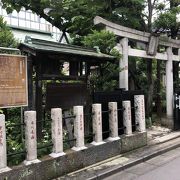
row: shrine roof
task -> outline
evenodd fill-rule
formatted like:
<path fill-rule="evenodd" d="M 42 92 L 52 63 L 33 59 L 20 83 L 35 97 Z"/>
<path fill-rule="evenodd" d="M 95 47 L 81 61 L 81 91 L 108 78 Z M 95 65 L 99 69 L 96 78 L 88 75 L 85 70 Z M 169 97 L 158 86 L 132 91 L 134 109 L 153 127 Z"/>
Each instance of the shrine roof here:
<path fill-rule="evenodd" d="M 35 56 L 36 56 L 37 53 L 47 53 L 52 55 L 55 54 L 61 54 L 66 56 L 70 55 L 77 56 L 75 57 L 79 56 L 85 59 L 88 58 L 92 59 L 91 58 L 97 61 L 114 61 L 116 58 L 112 56 L 105 54 L 101 53 L 97 53 L 96 49 L 90 48 L 92 49 L 73 45 L 58 43 L 58 42 L 36 39 L 28 37 L 25 41 L 24 43 L 20 43 L 19 47 L 18 47 L 21 51 L 30 53 L 31 54 Z"/>

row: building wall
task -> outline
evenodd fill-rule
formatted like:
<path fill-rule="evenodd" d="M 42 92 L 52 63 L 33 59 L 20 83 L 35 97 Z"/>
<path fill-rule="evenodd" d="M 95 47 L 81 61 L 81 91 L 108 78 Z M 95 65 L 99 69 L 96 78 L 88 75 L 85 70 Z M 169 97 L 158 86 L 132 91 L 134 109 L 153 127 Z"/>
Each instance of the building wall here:
<path fill-rule="evenodd" d="M 61 33 L 56 27 L 54 27 L 48 22 L 44 19 L 39 17 L 39 16 L 32 12 L 33 11 L 28 10 L 26 11 L 23 7 L 19 13 L 18 12 L 14 10 L 11 14 L 7 14 L 6 10 L 2 8 L 1 0 L 0 1 L 0 16 L 1 14 L 4 18 L 4 19 L 10 27 L 16 27 L 16 32 L 12 30 L 14 34 L 15 32 L 16 37 L 20 40 L 24 39 L 24 35 L 23 33 L 20 37 L 18 32 L 18 34 L 16 34 L 17 30 L 18 27 L 22 29 L 22 28 L 32 30 L 32 33 L 35 29 L 35 33 L 38 33 L 39 35 L 42 34 L 42 38 L 41 39 L 43 38 L 43 32 L 47 33 L 51 33 L 52 39 L 58 41 L 60 37 Z M 28 31 L 27 34 L 28 36 Z M 39 33 L 38 32 L 39 30 Z"/>

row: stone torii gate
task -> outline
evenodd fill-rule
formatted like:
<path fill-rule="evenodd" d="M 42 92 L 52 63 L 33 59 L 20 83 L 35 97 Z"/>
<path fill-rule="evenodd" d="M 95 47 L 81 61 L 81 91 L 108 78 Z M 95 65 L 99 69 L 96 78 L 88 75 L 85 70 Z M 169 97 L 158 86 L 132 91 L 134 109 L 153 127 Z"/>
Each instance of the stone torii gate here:
<path fill-rule="evenodd" d="M 173 125 L 173 92 L 174 94 L 173 85 L 173 61 L 180 61 L 180 40 L 174 40 L 167 37 L 159 37 L 153 36 L 149 33 L 140 31 L 122 26 L 111 22 L 104 19 L 98 16 L 97 15 L 94 19 L 94 24 L 103 26 L 107 30 L 114 33 L 117 36 L 121 39 L 117 46 L 118 49 L 122 55 L 122 57 L 119 62 L 119 66 L 121 70 L 119 74 L 119 88 L 123 88 L 127 90 L 128 90 L 128 56 L 131 56 L 152 59 L 162 60 L 166 61 L 166 110 L 167 118 L 169 122 L 166 123 L 172 127 Z M 136 45 L 141 44 L 141 50 L 133 48 L 127 45 L 129 41 L 135 41 Z M 166 48 L 166 52 L 162 53 L 158 53 L 157 50 L 158 45 L 162 46 Z M 175 50 L 179 53 L 173 54 L 173 49 L 177 49 Z"/>

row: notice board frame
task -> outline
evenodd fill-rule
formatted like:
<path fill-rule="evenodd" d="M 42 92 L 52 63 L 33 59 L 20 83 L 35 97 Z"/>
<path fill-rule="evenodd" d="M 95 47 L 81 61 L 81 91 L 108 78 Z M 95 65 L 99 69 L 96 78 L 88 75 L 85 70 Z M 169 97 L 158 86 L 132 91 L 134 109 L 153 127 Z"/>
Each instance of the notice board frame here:
<path fill-rule="evenodd" d="M 27 56 L 20 55 L 10 54 L 6 54 L 0 53 L 0 58 L 1 56 L 10 57 L 17 57 L 24 58 L 23 61 L 24 61 L 25 79 L 25 89 L 24 87 L 25 91 L 25 101 L 22 103 L 17 104 L 15 103 L 13 104 L 12 102 L 9 106 L 7 102 L 7 104 L 3 106 L 0 104 L 0 109 L 8 108 L 19 107 L 27 107 L 28 105 L 28 75 L 27 60 Z"/>

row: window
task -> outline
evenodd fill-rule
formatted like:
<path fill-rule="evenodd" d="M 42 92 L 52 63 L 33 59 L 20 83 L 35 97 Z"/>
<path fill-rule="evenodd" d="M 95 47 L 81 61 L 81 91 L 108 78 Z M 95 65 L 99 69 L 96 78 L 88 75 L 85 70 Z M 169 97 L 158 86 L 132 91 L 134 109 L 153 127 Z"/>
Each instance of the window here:
<path fill-rule="evenodd" d="M 33 22 L 31 22 L 31 28 L 34 29 L 39 29 L 39 23 Z"/>
<path fill-rule="evenodd" d="M 22 27 L 26 27 L 26 21 L 24 20 L 19 19 L 19 26 Z"/>
<path fill-rule="evenodd" d="M 11 25 L 18 26 L 19 24 L 18 23 L 18 19 L 16 18 L 11 18 Z"/>
<path fill-rule="evenodd" d="M 35 16 L 32 12 L 30 15 L 31 17 L 31 21 L 35 21 Z"/>
<path fill-rule="evenodd" d="M 19 18 L 24 19 L 25 19 L 25 12 L 24 11 L 20 11 L 19 14 Z"/>
<path fill-rule="evenodd" d="M 31 26 L 30 21 L 26 21 L 26 26 L 27 28 L 31 28 Z"/>
<path fill-rule="evenodd" d="M 46 28 L 45 24 L 40 24 L 40 30 L 45 31 L 46 29 Z"/>
<path fill-rule="evenodd" d="M 29 12 L 26 12 L 26 20 L 30 20 L 31 19 L 30 14 Z"/>

